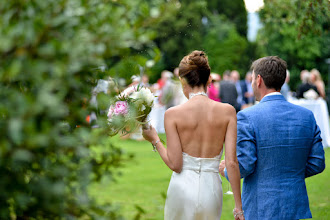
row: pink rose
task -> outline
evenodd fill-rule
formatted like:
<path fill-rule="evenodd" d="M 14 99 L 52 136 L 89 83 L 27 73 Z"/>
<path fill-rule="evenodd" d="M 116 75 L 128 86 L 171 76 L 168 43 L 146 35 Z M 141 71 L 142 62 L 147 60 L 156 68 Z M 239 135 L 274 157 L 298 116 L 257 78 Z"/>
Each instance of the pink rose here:
<path fill-rule="evenodd" d="M 117 101 L 115 105 L 114 114 L 118 115 L 120 114 L 124 115 L 128 113 L 128 103 L 125 101 Z"/>

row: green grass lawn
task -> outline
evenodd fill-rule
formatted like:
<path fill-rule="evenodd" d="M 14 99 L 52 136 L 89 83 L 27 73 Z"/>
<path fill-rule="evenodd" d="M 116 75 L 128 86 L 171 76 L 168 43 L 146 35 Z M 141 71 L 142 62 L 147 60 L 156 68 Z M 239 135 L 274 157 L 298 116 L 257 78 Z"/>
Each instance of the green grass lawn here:
<path fill-rule="evenodd" d="M 109 181 L 106 177 L 101 182 L 90 187 L 90 194 L 96 198 L 99 203 L 110 202 L 119 207 L 123 216 L 127 219 L 133 219 L 137 213 L 137 206 L 145 210 L 145 214 L 142 215 L 141 219 L 150 219 L 159 220 L 163 219 L 163 210 L 165 202 L 165 197 L 172 172 L 163 162 L 158 153 L 153 152 L 151 144 L 145 141 L 121 140 L 117 137 L 113 137 L 112 141 L 116 146 L 120 147 L 127 153 L 132 153 L 135 155 L 134 159 L 125 163 L 123 167 L 118 169 L 122 174 L 116 176 L 116 182 Z M 329 201 L 330 191 L 330 169 L 328 167 L 323 173 L 307 179 L 307 185 L 313 219 L 320 220 L 330 219 L 330 205 Z M 233 195 L 223 195 L 223 207 L 221 219 L 228 220 L 233 218 L 231 213 L 234 206 Z M 330 147 L 325 150 L 326 156 L 326 164 L 330 165 Z M 228 184 L 227 180 L 223 180 L 223 192 L 227 191 Z M 164 134 L 161 138 L 165 140 Z"/>

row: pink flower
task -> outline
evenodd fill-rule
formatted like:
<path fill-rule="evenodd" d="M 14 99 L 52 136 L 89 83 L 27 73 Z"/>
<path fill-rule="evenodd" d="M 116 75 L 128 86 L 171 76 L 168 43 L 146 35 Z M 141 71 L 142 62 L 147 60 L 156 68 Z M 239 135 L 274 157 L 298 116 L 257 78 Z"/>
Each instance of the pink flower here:
<path fill-rule="evenodd" d="M 125 101 L 117 101 L 115 105 L 114 114 L 119 115 L 121 114 L 124 115 L 128 113 L 128 103 Z"/>

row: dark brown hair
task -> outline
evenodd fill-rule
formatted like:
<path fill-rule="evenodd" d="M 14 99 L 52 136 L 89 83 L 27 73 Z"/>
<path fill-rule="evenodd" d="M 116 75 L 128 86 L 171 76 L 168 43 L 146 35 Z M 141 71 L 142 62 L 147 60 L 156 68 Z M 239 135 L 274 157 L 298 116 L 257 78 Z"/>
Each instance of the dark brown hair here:
<path fill-rule="evenodd" d="M 284 83 L 286 78 L 286 74 L 287 66 L 286 62 L 280 58 L 276 56 L 267 56 L 269 57 L 264 57 L 257 60 L 252 63 L 251 68 L 254 72 L 256 78 L 258 74 L 259 75 L 261 76 L 267 88 L 273 88 L 277 91 L 279 91 Z"/>
<path fill-rule="evenodd" d="M 181 61 L 179 65 L 179 76 L 186 79 L 188 84 L 192 87 L 204 85 L 202 86 L 206 86 L 208 80 L 210 75 L 211 70 L 209 65 L 207 56 L 206 55 L 203 51 L 199 51 L 195 50 L 188 55 L 184 57 Z"/>

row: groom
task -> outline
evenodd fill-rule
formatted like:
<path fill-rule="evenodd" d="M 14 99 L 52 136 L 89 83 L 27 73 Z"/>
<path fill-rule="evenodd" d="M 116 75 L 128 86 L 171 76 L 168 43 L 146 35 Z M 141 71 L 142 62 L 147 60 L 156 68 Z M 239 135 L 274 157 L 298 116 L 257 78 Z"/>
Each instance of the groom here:
<path fill-rule="evenodd" d="M 280 89 L 286 79 L 286 62 L 275 56 L 259 58 L 252 65 L 252 85 L 255 96 L 259 104 L 241 111 L 237 115 L 237 155 L 241 176 L 244 180 L 242 196 L 243 208 L 246 220 L 291 220 L 311 218 L 308 197 L 305 182 L 305 178 L 321 173 L 325 167 L 325 158 L 319 128 L 316 123 L 312 112 L 304 108 L 291 104 L 281 95 Z M 221 175 L 228 177 L 224 165 L 224 161 L 222 161 L 219 168 Z"/>

